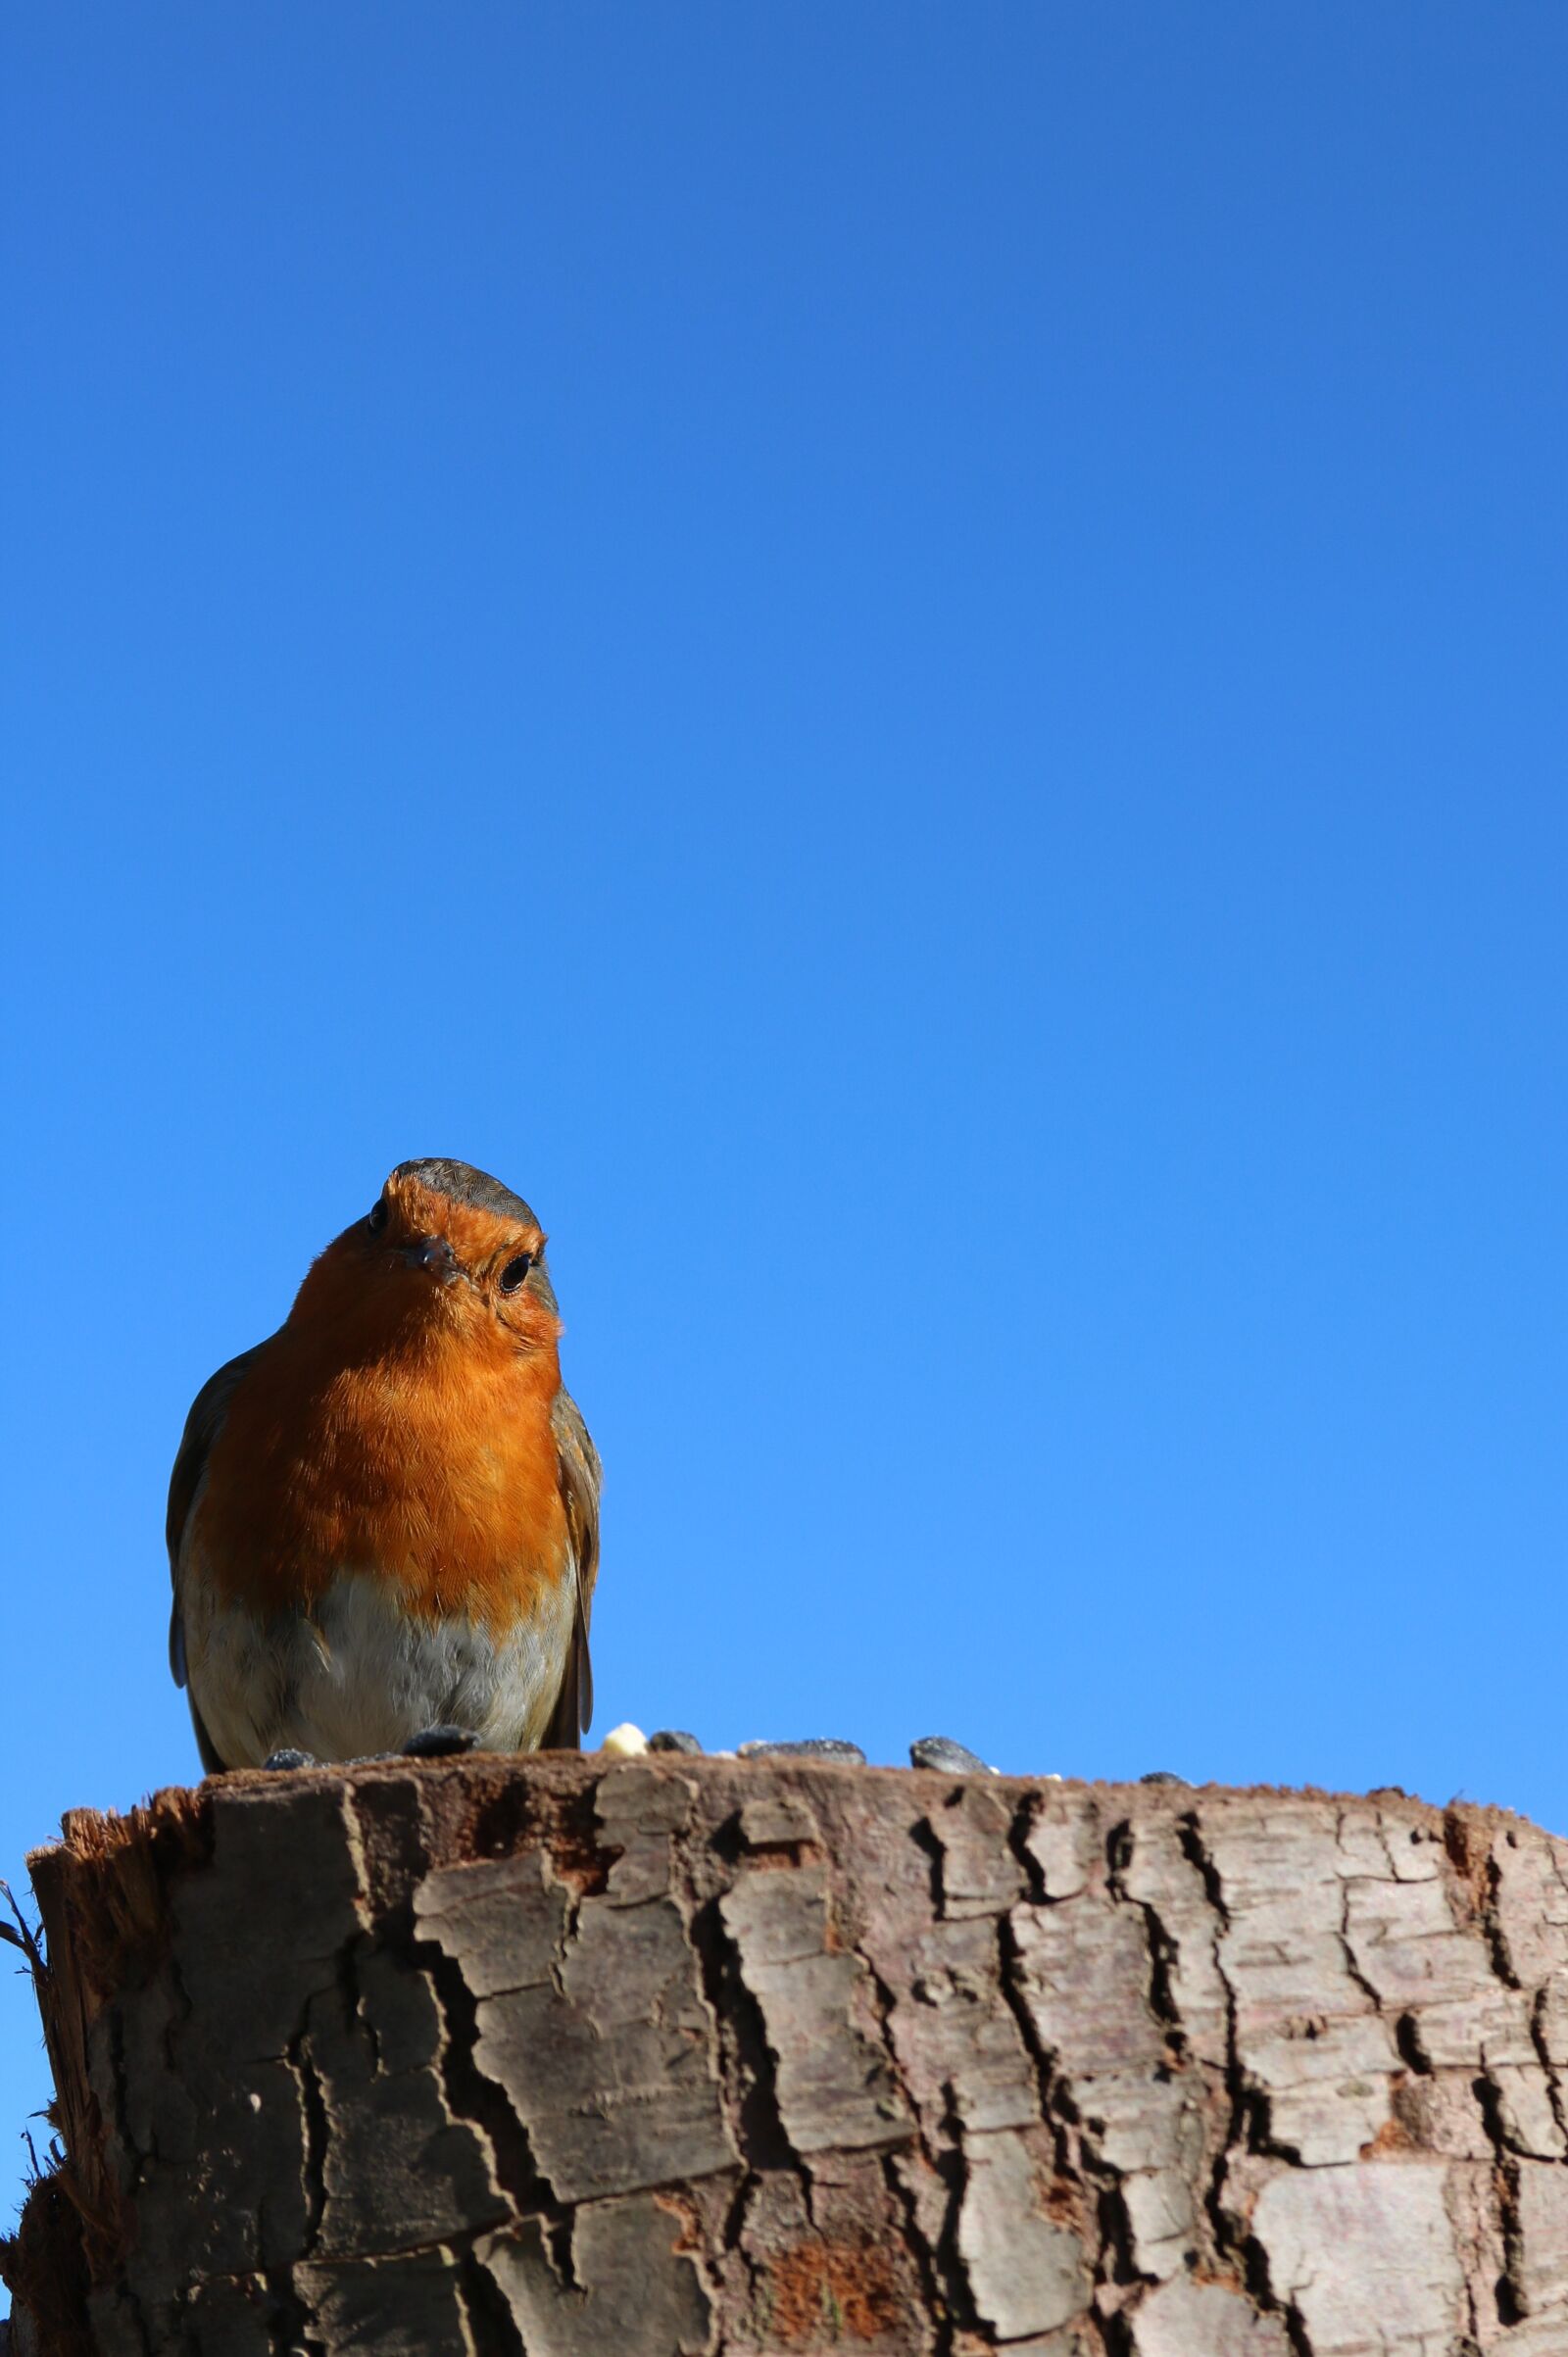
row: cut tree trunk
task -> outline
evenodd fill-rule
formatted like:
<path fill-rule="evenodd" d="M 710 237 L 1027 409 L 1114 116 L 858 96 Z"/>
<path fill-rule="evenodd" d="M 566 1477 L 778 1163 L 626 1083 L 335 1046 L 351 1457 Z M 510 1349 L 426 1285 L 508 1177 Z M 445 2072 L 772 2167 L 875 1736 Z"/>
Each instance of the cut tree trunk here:
<path fill-rule="evenodd" d="M 284 2356 L 696 2357 L 696 2352 L 1037 2352 L 1039 2357 L 1568 2357 L 1568 1845 L 1497 1811 L 1295 1792 L 1111 1787 L 667 1755 L 405 1762 L 216 1780 L 117 1820 L 77 1812 L 32 1867 L 49 1945 L 40 1981 L 66 2153 L 8 2248 L 16 2357 Z"/>

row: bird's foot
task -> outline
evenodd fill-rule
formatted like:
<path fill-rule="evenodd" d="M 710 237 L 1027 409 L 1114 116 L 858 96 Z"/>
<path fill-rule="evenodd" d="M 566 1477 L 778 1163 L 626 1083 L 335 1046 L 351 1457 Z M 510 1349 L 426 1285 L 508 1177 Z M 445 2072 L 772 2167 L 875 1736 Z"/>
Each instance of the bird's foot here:
<path fill-rule="evenodd" d="M 996 1774 L 995 1770 L 967 1747 L 945 1736 L 929 1736 L 913 1742 L 909 1747 L 910 1764 L 917 1769 L 930 1769 L 951 1773 L 975 1773 Z"/>
<path fill-rule="evenodd" d="M 479 1737 L 476 1733 L 452 1725 L 438 1725 L 421 1730 L 407 1740 L 401 1747 L 402 1755 L 415 1758 L 440 1758 L 471 1752 L 479 1747 Z"/>
<path fill-rule="evenodd" d="M 282 1747 L 270 1754 L 263 1764 L 264 1771 L 284 1771 L 317 1766 L 321 1764 L 316 1755 L 296 1747 Z"/>

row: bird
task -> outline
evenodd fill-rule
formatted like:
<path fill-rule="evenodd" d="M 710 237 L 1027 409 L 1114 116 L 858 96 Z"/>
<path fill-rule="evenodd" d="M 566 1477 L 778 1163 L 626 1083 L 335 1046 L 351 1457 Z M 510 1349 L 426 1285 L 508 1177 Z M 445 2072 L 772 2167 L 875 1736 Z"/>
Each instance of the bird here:
<path fill-rule="evenodd" d="M 546 1238 L 528 1203 L 488 1174 L 454 1158 L 400 1161 L 372 1205 L 314 1260 L 280 1328 L 216 1371 L 192 1403 L 172 1469 L 166 1525 L 173 1593 L 169 1655 L 207 1772 L 346 1760 L 396 1751 L 576 1749 L 593 1714 L 588 1629 L 599 1555 L 600 1457 L 560 1371 L 561 1319 L 545 1257 Z"/>

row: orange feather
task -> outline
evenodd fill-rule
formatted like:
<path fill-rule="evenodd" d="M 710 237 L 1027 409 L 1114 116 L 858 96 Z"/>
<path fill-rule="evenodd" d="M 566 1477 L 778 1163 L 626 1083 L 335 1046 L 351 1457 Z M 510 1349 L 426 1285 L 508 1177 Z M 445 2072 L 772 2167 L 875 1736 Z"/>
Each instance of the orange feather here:
<path fill-rule="evenodd" d="M 552 1412 L 561 1383 L 554 1300 L 527 1288 L 501 1308 L 466 1281 L 444 1284 L 399 1259 L 399 1244 L 423 1233 L 445 1233 L 466 1268 L 481 1269 L 506 1254 L 542 1249 L 543 1238 L 488 1211 L 434 1198 L 413 1181 L 389 1186 L 390 1228 L 373 1247 L 357 1226 L 330 1245 L 307 1275 L 287 1321 L 245 1373 L 215 1442 L 190 1534 L 193 1552 L 220 1593 L 262 1613 L 311 1605 L 342 1570 L 375 1571 L 398 1588 L 407 1612 L 427 1622 L 466 1611 L 499 1637 L 568 1565 L 569 1536 Z"/>

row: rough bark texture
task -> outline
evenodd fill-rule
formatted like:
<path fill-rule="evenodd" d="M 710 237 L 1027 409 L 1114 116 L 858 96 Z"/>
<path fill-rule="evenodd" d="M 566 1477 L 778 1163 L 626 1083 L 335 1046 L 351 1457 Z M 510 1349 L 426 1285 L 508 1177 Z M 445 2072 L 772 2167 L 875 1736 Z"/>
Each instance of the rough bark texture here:
<path fill-rule="evenodd" d="M 118 1821 L 78 1815 L 32 1867 L 50 1943 L 43 1994 L 68 2155 L 36 2191 L 6 2263 L 17 2293 L 16 2357 L 334 2357 L 349 2350 L 412 2357 L 697 2357 L 697 2352 L 1036 2352 L 1038 2357 L 1568 2357 L 1568 1846 L 1504 1814 L 1401 1798 L 1026 1783 L 781 1761 L 481 1759 L 219 1779 Z"/>

